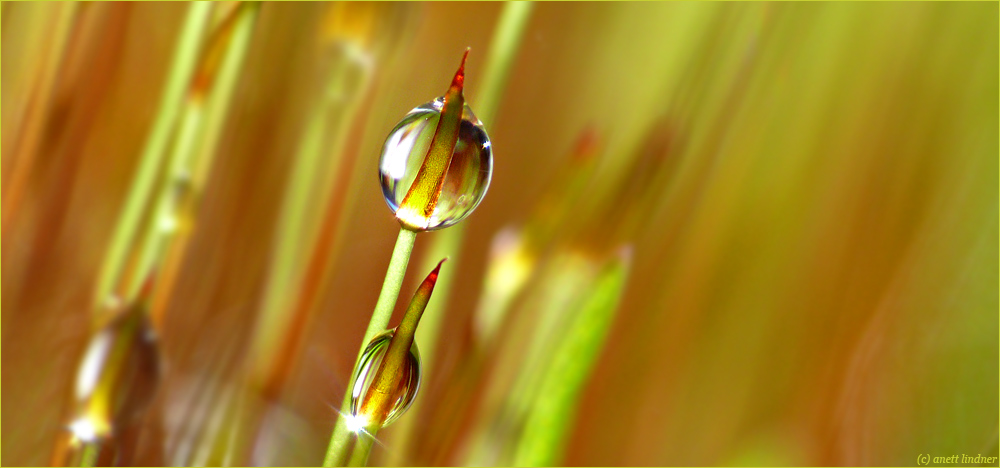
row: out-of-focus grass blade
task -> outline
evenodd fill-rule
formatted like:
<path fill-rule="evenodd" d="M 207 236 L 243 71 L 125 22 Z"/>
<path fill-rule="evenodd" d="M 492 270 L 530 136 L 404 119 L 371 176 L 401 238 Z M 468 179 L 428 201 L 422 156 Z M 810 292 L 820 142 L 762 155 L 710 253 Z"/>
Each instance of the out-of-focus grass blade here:
<path fill-rule="evenodd" d="M 564 442 L 572 426 L 579 397 L 601 352 L 620 300 L 624 292 L 629 269 L 631 252 L 626 248 L 610 263 L 599 277 L 592 293 L 581 300 L 578 314 L 561 337 L 554 335 L 559 341 L 551 367 L 542 382 L 515 452 L 514 466 L 548 466 L 557 463 L 561 456 Z"/>
<path fill-rule="evenodd" d="M 326 258 L 310 259 L 307 255 L 315 252 L 315 246 L 325 240 L 316 238 L 320 227 L 314 212 L 325 212 L 328 199 L 322 196 L 332 181 L 337 179 L 343 154 L 352 137 L 348 130 L 364 107 L 364 99 L 373 78 L 373 63 L 376 58 L 365 46 L 373 30 L 362 29 L 349 36 L 347 32 L 336 28 L 331 31 L 324 30 L 321 40 L 328 43 L 329 64 L 320 97 L 312 108 L 286 186 L 279 220 L 275 230 L 274 254 L 270 275 L 263 297 L 258 326 L 254 334 L 249 356 L 255 384 L 263 386 L 269 398 L 276 398 L 280 393 L 298 351 L 298 341 L 309 318 L 311 303 L 297 308 L 296 298 L 301 294 L 314 294 L 303 290 L 301 285 L 313 279 L 304 277 L 308 270 L 321 270 Z M 356 13 L 346 12 L 349 18 L 372 22 L 371 16 L 377 12 L 364 9 Z"/>
<path fill-rule="evenodd" d="M 163 216 L 174 216 L 180 221 L 191 222 L 197 215 L 198 207 L 208 174 L 211 169 L 227 118 L 230 114 L 232 98 L 240 78 L 260 9 L 260 4 L 242 4 L 229 7 L 230 11 L 218 7 L 215 15 L 230 14 L 223 18 L 203 52 L 205 57 L 190 90 L 185 109 L 186 118 L 196 115 L 201 127 L 197 142 L 188 154 L 179 154 L 174 173 L 169 175 L 186 184 L 185 190 L 179 195 L 169 192 L 163 195 Z M 159 272 L 160 285 L 155 292 L 151 314 L 155 325 L 159 325 L 173 284 L 177 277 L 191 233 L 189 229 L 179 229 L 169 241 L 169 246 Z"/>
<path fill-rule="evenodd" d="M 139 166 L 120 218 L 113 235 L 98 281 L 94 305 L 99 305 L 108 299 L 125 273 L 130 251 L 134 248 L 143 218 L 147 216 L 156 182 L 180 113 L 184 97 L 195 71 L 198 56 L 212 8 L 210 4 L 195 3 L 190 5 L 188 15 L 178 38 L 178 45 L 170 68 L 171 72 L 166 84 L 159 111 L 141 156 Z M 94 316 L 94 323 L 99 324 L 104 317 Z M 132 298 L 123 297 L 126 302 Z"/>
<path fill-rule="evenodd" d="M 11 215 L 16 212 L 38 149 L 43 138 L 50 105 L 50 100 L 59 77 L 64 57 L 78 13 L 79 6 L 73 2 L 42 5 L 30 5 L 19 13 L 22 21 L 10 23 L 15 35 L 28 38 L 26 47 L 15 56 L 15 60 L 22 57 L 25 66 L 13 67 L 13 77 L 5 81 L 5 88 L 9 86 L 20 91 L 21 95 L 13 99 L 13 128 L 3 131 L 4 150 L 2 159 L 4 188 L 2 192 L 2 225 L 10 225 Z"/>

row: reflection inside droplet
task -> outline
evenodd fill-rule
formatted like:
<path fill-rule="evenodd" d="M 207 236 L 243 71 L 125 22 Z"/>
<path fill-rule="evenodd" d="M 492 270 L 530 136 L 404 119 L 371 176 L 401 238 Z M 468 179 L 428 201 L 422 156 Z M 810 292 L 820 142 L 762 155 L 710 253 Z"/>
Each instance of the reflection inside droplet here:
<path fill-rule="evenodd" d="M 116 428 L 132 423 L 142 416 L 153 398 L 159 382 L 160 372 L 160 354 L 155 332 L 142 305 L 134 305 L 118 315 L 91 337 L 78 368 L 74 388 L 74 417 L 66 426 L 81 441 L 93 441 L 111 435 Z"/>
<path fill-rule="evenodd" d="M 470 108 L 465 105 L 450 166 L 444 178 L 439 197 L 433 211 L 429 217 L 420 216 L 416 219 L 400 217 L 400 221 L 408 228 L 418 230 L 434 230 L 452 225 L 468 216 L 478 205 L 487 191 L 491 179 L 493 158 L 490 140 L 481 122 L 475 116 Z M 413 109 L 403 118 L 390 133 L 383 146 L 379 165 L 380 181 L 384 196 L 391 209 L 396 213 L 419 172 L 434 136 L 443 106 L 443 97 Z"/>
<path fill-rule="evenodd" d="M 394 331 L 390 330 L 373 339 L 365 349 L 354 374 L 351 402 L 351 413 L 347 418 L 348 427 L 355 433 L 366 426 L 371 415 L 361 415 L 359 412 L 384 358 Z M 398 376 L 398 384 L 395 397 L 392 405 L 385 416 L 383 427 L 389 425 L 405 412 L 414 401 L 420 385 L 420 364 L 419 353 L 415 341 L 410 349 L 409 358 Z"/>

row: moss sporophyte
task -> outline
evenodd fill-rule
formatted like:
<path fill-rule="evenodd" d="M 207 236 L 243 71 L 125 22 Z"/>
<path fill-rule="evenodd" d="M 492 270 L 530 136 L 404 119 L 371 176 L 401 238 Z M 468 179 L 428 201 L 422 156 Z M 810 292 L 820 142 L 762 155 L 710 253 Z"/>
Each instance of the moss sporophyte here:
<path fill-rule="evenodd" d="M 417 290 L 400 323 L 396 328 L 377 337 L 367 347 L 355 375 L 351 401 L 350 425 L 356 429 L 370 431 L 374 428 L 386 426 L 398 418 L 412 403 L 419 387 L 420 373 L 419 356 L 414 338 L 415 331 L 432 293 L 443 259 L 438 265 L 424 280 Z"/>
<path fill-rule="evenodd" d="M 483 126 L 466 103 L 463 94 L 467 49 L 445 95 L 412 110 L 392 129 L 383 146 L 379 163 L 380 183 L 386 200 L 401 225 L 385 279 L 357 358 L 351 386 L 345 397 L 324 461 L 324 466 L 366 464 L 377 430 L 397 419 L 413 402 L 419 387 L 420 366 L 414 338 L 418 322 L 429 300 L 438 276 L 441 263 L 429 274 L 417 290 L 399 326 L 395 330 L 386 331 L 402 282 L 417 233 L 452 226 L 468 216 L 481 201 L 488 188 L 492 171 L 492 147 Z"/>
<path fill-rule="evenodd" d="M 463 94 L 465 60 L 468 54 L 468 49 L 445 95 L 414 109 L 403 118 L 390 133 L 383 146 L 379 165 L 380 181 L 386 201 L 403 227 L 416 231 L 436 230 L 453 225 L 468 216 L 481 201 L 488 188 L 492 171 L 492 150 L 490 141 L 482 125 L 465 101 Z"/>

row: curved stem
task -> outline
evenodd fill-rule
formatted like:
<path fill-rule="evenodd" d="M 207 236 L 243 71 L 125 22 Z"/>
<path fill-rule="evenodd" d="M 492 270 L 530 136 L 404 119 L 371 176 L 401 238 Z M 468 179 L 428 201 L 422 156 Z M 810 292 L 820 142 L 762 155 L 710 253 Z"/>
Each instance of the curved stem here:
<path fill-rule="evenodd" d="M 357 362 L 368 343 L 379 333 L 387 328 L 404 279 L 406 269 L 412 250 L 417 233 L 401 227 L 392 255 L 378 300 L 355 361 L 356 368 Z M 347 461 L 348 450 L 352 433 L 347 427 L 346 422 L 343 416 L 350 413 L 351 392 L 349 387 L 344 396 L 340 411 L 341 415 L 336 424 L 322 466 L 327 467 L 342 465 Z M 358 438 L 357 445 L 364 444 L 364 438 Z M 370 451 L 371 442 L 367 443 Z"/>

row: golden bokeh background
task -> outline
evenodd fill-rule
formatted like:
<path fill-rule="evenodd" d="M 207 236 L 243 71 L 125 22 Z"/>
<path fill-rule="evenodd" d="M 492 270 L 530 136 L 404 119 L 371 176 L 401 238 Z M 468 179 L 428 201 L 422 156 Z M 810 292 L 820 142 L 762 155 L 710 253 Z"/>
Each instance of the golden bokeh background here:
<path fill-rule="evenodd" d="M 441 270 L 451 283 L 431 301 L 438 330 L 420 342 L 425 375 L 415 409 L 381 433 L 369 464 L 468 465 L 913 465 L 919 455 L 998 455 L 998 410 L 998 5 L 992 3 L 542 3 L 531 7 L 499 95 L 483 97 L 489 61 L 499 48 L 494 33 L 508 6 L 501 3 L 276 3 L 237 7 L 217 3 L 199 41 L 199 76 L 216 77 L 206 50 L 235 48 L 228 16 L 250 9 L 244 55 L 219 114 L 191 154 L 200 169 L 177 211 L 177 237 L 167 237 L 154 292 L 154 320 L 165 367 L 152 404 L 115 452 L 102 452 L 100 461 L 142 465 L 319 465 L 399 230 L 376 181 L 379 150 L 389 130 L 407 111 L 444 93 L 465 47 L 471 47 L 464 94 L 473 110 L 486 98 L 497 102 L 483 118 L 496 155 L 491 189 L 475 213 L 453 230 L 419 234 L 394 319 L 440 252 L 453 257 Z M 107 317 L 94 293 L 163 107 L 178 44 L 192 6 L 185 3 L 2 3 L 3 368 L 2 464 L 48 465 L 69 421 L 74 381 L 87 340 Z M 185 90 L 182 110 L 224 92 L 220 85 L 201 89 L 196 77 Z M 171 193 L 167 163 L 160 163 L 153 193 Z M 162 222 L 148 199 L 142 206 L 142 227 Z M 181 144 L 179 122 L 165 140 L 168 154 Z M 280 355 L 278 342 L 291 335 L 294 353 Z M 574 320 L 591 304 L 596 322 Z"/>

